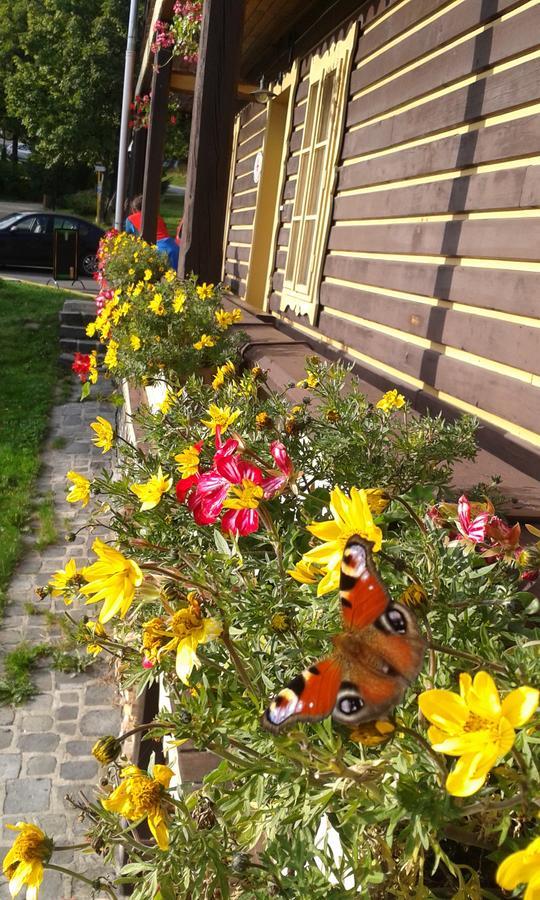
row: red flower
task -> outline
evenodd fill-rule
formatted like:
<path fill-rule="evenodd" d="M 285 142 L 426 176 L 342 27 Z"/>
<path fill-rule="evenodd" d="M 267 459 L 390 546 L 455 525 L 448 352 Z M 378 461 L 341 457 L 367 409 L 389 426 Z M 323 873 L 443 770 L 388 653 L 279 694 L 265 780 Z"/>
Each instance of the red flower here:
<path fill-rule="evenodd" d="M 275 440 L 270 446 L 270 452 L 281 474 L 276 473 L 265 479 L 263 483 L 264 493 L 265 498 L 270 499 L 280 492 L 293 475 L 294 469 L 292 461 L 287 452 L 285 447 L 282 442 Z"/>
<path fill-rule="evenodd" d="M 507 524 L 497 516 L 492 516 L 487 524 L 486 533 L 491 540 L 505 550 L 514 550 L 518 548 L 521 534 L 521 529 L 518 522 L 513 527 Z"/>
<path fill-rule="evenodd" d="M 83 384 L 87 381 L 90 369 L 90 355 L 75 352 L 74 359 L 71 369 L 77 374 Z"/>
<path fill-rule="evenodd" d="M 475 544 L 485 541 L 487 524 L 490 518 L 490 513 L 484 511 L 471 520 L 471 508 L 470 503 L 466 496 L 462 495 L 459 499 L 458 504 L 458 518 L 457 527 L 462 536 Z"/>

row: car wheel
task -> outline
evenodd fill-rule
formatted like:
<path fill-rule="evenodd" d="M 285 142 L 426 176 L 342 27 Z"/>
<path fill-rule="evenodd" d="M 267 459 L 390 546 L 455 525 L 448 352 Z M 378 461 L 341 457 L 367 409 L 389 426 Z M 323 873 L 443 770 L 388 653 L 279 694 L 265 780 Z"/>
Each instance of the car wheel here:
<path fill-rule="evenodd" d="M 95 255 L 91 254 L 88 254 L 83 257 L 82 262 L 82 269 L 85 274 L 91 276 L 96 272 L 97 268 L 97 259 Z"/>

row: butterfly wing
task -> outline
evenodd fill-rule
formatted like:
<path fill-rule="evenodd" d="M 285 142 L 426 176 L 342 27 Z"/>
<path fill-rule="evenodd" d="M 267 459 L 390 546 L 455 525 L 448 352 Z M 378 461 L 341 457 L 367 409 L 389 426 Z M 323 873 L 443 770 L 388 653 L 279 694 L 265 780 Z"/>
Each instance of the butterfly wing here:
<path fill-rule="evenodd" d="M 316 663 L 294 678 L 276 697 L 270 704 L 263 715 L 262 721 L 263 727 L 274 733 L 278 733 L 291 725 L 294 721 L 317 721 L 331 714 L 335 706 L 342 678 L 341 667 L 336 659 L 330 658 Z"/>
<path fill-rule="evenodd" d="M 360 630 L 373 623 L 383 614 L 390 603 L 390 598 L 383 583 L 379 577 L 373 562 L 370 543 L 357 535 L 353 535 L 346 544 L 341 566 L 340 585 L 340 597 L 344 622 L 347 628 Z"/>

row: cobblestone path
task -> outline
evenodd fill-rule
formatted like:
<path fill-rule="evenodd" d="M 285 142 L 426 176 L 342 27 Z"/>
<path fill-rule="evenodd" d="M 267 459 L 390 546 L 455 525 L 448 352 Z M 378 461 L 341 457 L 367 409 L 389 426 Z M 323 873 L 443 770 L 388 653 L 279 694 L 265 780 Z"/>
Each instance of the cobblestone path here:
<path fill-rule="evenodd" d="M 2 858 L 15 834 L 4 827 L 20 820 L 36 823 L 61 844 L 71 844 L 81 840 L 84 830 L 76 811 L 64 801 L 66 793 L 76 797 L 81 790 L 91 799 L 99 767 L 89 752 L 95 739 L 104 734 L 117 734 L 121 716 L 113 675 L 106 662 L 100 658 L 83 672 L 75 675 L 53 671 L 45 659 L 33 677 L 40 692 L 33 700 L 18 708 L 0 707 L 0 808 L 1 812 L 0 853 Z M 40 552 L 35 547 L 35 537 L 28 541 L 28 547 L 16 570 L 8 592 L 9 600 L 4 619 L 0 624 L 0 646 L 2 655 L 24 640 L 32 644 L 51 639 L 51 632 L 43 615 L 29 614 L 28 603 L 50 610 L 54 606 L 49 599 L 37 600 L 34 587 L 46 584 L 53 573 L 74 557 L 79 566 L 94 558 L 90 551 L 96 533 L 81 532 L 74 543 L 65 543 L 65 532 L 76 531 L 87 519 L 80 505 L 66 503 L 66 471 L 73 469 L 90 478 L 109 461 L 91 442 L 92 432 L 89 425 L 99 414 L 113 422 L 114 414 L 111 404 L 88 401 L 79 403 L 80 386 L 77 382 L 68 401 L 53 408 L 49 435 L 42 456 L 42 464 L 37 485 L 37 496 L 54 495 L 59 541 Z M 39 900 L 84 900 L 92 896 L 91 888 L 60 873 L 46 870 Z M 92 878 L 99 874 L 100 864 L 98 856 L 76 852 L 73 868 Z M 52 862 L 69 867 L 73 860 L 73 852 L 56 853 Z M 0 899 L 9 897 L 7 881 L 0 875 Z M 60 598 L 56 603 L 57 612 L 66 608 Z M 91 616 L 95 607 L 88 606 Z"/>

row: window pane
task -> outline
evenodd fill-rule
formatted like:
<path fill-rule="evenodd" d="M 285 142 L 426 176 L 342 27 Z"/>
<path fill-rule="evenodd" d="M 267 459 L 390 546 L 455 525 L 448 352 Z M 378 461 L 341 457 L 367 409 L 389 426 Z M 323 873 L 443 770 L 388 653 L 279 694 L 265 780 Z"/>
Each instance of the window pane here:
<path fill-rule="evenodd" d="M 287 263 L 285 277 L 286 281 L 292 281 L 294 278 L 294 272 L 296 256 L 298 245 L 298 238 L 301 225 L 301 221 L 295 220 L 292 224 L 290 232 L 290 236 L 287 257 Z"/>
<path fill-rule="evenodd" d="M 11 231 L 24 232 L 30 232 L 34 226 L 36 220 L 36 216 L 26 217 L 27 218 L 22 219 L 12 227 Z"/>
<path fill-rule="evenodd" d="M 327 140 L 330 130 L 333 114 L 332 104 L 334 91 L 335 72 L 331 72 L 325 77 L 322 90 L 321 103 L 321 110 L 318 127 L 317 142 L 323 141 Z"/>
<path fill-rule="evenodd" d="M 324 178 L 324 162 L 326 154 L 326 146 L 323 145 L 315 150 L 313 154 L 313 164 L 305 215 L 315 215 L 318 211 L 319 201 Z"/>
<path fill-rule="evenodd" d="M 311 259 L 316 221 L 311 219 L 304 222 L 304 228 L 297 278 L 297 284 L 307 285 L 311 268 Z"/>
<path fill-rule="evenodd" d="M 312 140 L 314 122 L 320 83 L 316 82 L 310 85 L 307 103 L 307 107 L 302 146 L 303 148 L 311 146 Z"/>

